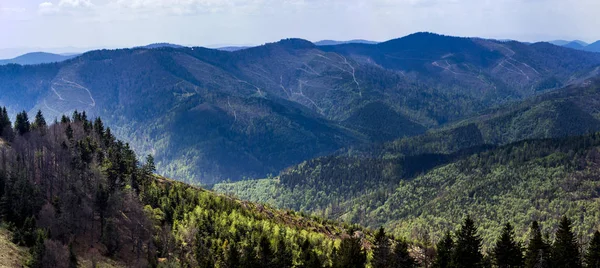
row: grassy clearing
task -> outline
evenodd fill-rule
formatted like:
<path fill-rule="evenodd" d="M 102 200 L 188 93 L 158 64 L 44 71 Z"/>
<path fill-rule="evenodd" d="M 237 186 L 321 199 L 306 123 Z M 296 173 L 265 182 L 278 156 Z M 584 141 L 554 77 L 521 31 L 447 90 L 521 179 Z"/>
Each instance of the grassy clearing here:
<path fill-rule="evenodd" d="M 0 267 L 25 267 L 25 262 L 31 257 L 27 248 L 18 246 L 11 242 L 11 233 L 3 227 L 0 227 Z"/>

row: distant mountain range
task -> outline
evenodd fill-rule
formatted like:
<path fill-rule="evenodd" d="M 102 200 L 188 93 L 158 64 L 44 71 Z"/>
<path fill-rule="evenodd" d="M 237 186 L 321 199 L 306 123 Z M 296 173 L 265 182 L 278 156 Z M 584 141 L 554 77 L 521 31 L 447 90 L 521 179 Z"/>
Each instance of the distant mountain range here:
<path fill-rule="evenodd" d="M 148 45 L 137 47 L 134 48 L 145 48 L 149 49 L 160 48 L 182 48 L 186 46 L 168 43 L 153 43 Z"/>
<path fill-rule="evenodd" d="M 328 40 L 324 40 L 316 42 L 314 42 L 315 45 L 320 46 L 336 45 L 353 43 L 362 44 L 376 44 L 379 42 L 366 40 L 360 39 L 354 39 L 356 40 L 342 41 Z"/>
<path fill-rule="evenodd" d="M 29 53 L 10 59 L 0 60 L 0 65 L 11 64 L 30 65 L 48 63 L 61 62 L 66 60 L 71 59 L 79 55 L 80 54 L 70 54 L 66 55 L 49 53 L 43 52 L 33 52 Z"/>
<path fill-rule="evenodd" d="M 462 38 L 426 33 L 418 33 L 377 44 L 353 43 L 319 46 L 303 39 L 290 39 L 231 52 L 199 47 L 175 47 L 163 46 L 159 49 L 140 48 L 90 51 L 72 60 L 50 65 L 27 66 L 7 65 L 0 68 L 0 106 L 8 106 L 10 113 L 26 110 L 34 114 L 39 108 L 50 119 L 78 110 L 87 112 L 89 116 L 102 116 L 115 134 L 124 139 L 140 154 L 155 154 L 159 172 L 174 178 L 195 183 L 210 184 L 224 180 L 263 177 L 308 159 L 332 153 L 342 148 L 373 144 L 416 135 L 481 114 L 485 110 L 578 83 L 595 74 L 600 63 L 600 54 L 570 49 L 545 43 L 526 44 L 513 41 L 499 41 L 476 38 Z M 568 107 L 558 105 L 561 111 L 568 112 Z"/>
<path fill-rule="evenodd" d="M 583 41 L 579 40 L 568 41 L 566 40 L 555 40 L 549 42 L 555 45 L 580 50 L 592 52 L 600 52 L 600 40 L 595 42 L 591 44 L 589 44 Z"/>

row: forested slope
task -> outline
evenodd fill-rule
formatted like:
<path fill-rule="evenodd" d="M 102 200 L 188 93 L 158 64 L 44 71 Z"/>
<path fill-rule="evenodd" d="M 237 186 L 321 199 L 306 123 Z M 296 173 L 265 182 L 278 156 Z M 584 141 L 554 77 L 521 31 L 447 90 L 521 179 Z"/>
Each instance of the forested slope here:
<path fill-rule="evenodd" d="M 465 213 L 473 215 L 483 226 L 481 233 L 487 246 L 491 244 L 500 231 L 502 222 L 513 222 L 518 236 L 525 235 L 527 228 L 532 221 L 536 220 L 543 224 L 545 231 L 553 231 L 561 215 L 567 215 L 573 218 L 575 229 L 583 238 L 590 235 L 600 221 L 599 207 L 600 175 L 600 134 L 560 139 L 530 140 L 498 147 L 482 147 L 449 155 L 424 155 L 408 167 L 422 166 L 421 172 L 407 172 L 406 164 L 411 158 L 371 159 L 338 156 L 333 159 L 323 158 L 312 160 L 292 168 L 271 179 L 215 185 L 214 190 L 231 193 L 244 199 L 269 203 L 279 207 L 289 207 L 319 214 L 325 217 L 363 224 L 374 227 L 382 225 L 405 237 L 416 240 L 438 239 L 447 230 L 453 230 L 461 220 Z"/>
<path fill-rule="evenodd" d="M 100 116 L 113 127 L 113 134 L 126 141 L 139 153 L 155 155 L 158 173 L 183 181 L 206 185 L 230 179 L 260 178 L 312 158 L 330 154 L 341 148 L 389 141 L 421 134 L 426 130 L 454 124 L 461 120 L 484 114 L 489 109 L 576 84 L 599 72 L 600 54 L 569 49 L 543 43 L 535 44 L 445 36 L 429 33 L 418 33 L 377 44 L 344 44 L 332 46 L 317 46 L 305 40 L 290 39 L 232 52 L 195 47 L 164 47 L 90 51 L 75 58 L 58 63 L 29 66 L 12 65 L 0 66 L 0 105 L 7 106 L 12 115 L 25 109 L 32 115 L 40 109 L 51 119 L 80 110 L 91 116 Z M 574 134 L 598 125 L 594 118 L 584 117 L 586 125 L 567 133 L 560 127 L 588 111 L 567 101 L 530 108 L 524 125 L 512 125 L 515 114 L 499 119 L 490 127 L 480 127 L 486 141 L 511 142 L 521 138 L 534 138 L 521 130 L 539 116 L 564 118 L 537 124 L 531 133 L 544 134 L 545 128 L 558 128 L 548 134 Z"/>
<path fill-rule="evenodd" d="M 76 267 L 113 260 L 128 267 L 316 267 L 335 265 L 350 255 L 340 253 L 347 245 L 358 249 L 358 257 L 363 256 L 363 263 L 367 262 L 367 251 L 373 240 L 369 230 L 337 223 L 239 200 L 154 175 L 154 157 L 148 156 L 144 164 L 139 164 L 136 155 L 127 144 L 115 139 L 100 119 L 89 120 L 86 114 L 75 112 L 72 117 L 65 117 L 49 126 L 40 112 L 30 124 L 26 112 L 19 113 L 13 127 L 5 109 L 0 109 L 0 222 L 12 232 L 12 242 L 29 248 L 31 257 L 26 263 L 31 267 Z"/>

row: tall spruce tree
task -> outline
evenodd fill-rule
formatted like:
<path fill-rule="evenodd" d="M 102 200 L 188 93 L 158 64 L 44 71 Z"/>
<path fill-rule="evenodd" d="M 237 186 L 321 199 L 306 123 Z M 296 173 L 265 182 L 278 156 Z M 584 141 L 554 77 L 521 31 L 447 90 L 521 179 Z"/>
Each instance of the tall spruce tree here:
<path fill-rule="evenodd" d="M 530 268 L 545 268 L 549 267 L 549 263 L 550 249 L 549 245 L 544 241 L 541 231 L 540 227 L 537 221 L 534 221 L 531 226 L 530 231 L 530 239 L 526 250 L 525 259 L 525 267 Z"/>
<path fill-rule="evenodd" d="M 343 239 L 338 250 L 334 259 L 334 268 L 364 268 L 367 260 L 367 256 L 365 251 L 361 245 L 361 239 L 357 237 L 350 237 Z"/>
<path fill-rule="evenodd" d="M 400 240 L 401 241 L 396 241 L 393 252 L 391 258 L 391 265 L 388 267 L 401 268 L 410 268 L 417 267 L 417 263 L 410 255 L 408 249 L 408 243 Z"/>
<path fill-rule="evenodd" d="M 593 236 L 592 240 L 591 240 L 585 256 L 585 263 L 587 268 L 600 268 L 600 232 L 596 231 Z"/>
<path fill-rule="evenodd" d="M 384 227 L 380 227 L 378 231 L 376 232 L 373 250 L 373 257 L 371 263 L 374 268 L 383 268 L 392 267 L 390 261 L 391 245 L 389 237 L 385 233 Z"/>
<path fill-rule="evenodd" d="M 8 115 L 6 107 L 4 107 L 0 109 L 0 136 L 2 136 L 6 135 L 9 130 L 12 126 L 10 125 L 12 124 Z"/>
<path fill-rule="evenodd" d="M 463 268 L 482 267 L 483 256 L 481 252 L 482 240 L 477 233 L 477 228 L 473 220 L 468 215 L 462 225 L 460 230 L 456 234 L 456 244 L 452 256 L 451 267 Z"/>
<path fill-rule="evenodd" d="M 447 232 L 442 240 L 439 241 L 436 246 L 437 250 L 437 253 L 434 260 L 433 267 L 437 268 L 441 268 L 450 267 L 451 260 L 452 256 L 452 253 L 454 249 L 454 242 L 451 236 L 450 232 Z"/>
<path fill-rule="evenodd" d="M 552 267 L 577 268 L 582 267 L 579 251 L 579 247 L 576 238 L 571 229 L 571 221 L 564 215 L 559 225 L 551 252 L 551 259 Z"/>
<path fill-rule="evenodd" d="M 277 251 L 276 251 L 274 260 L 272 261 L 273 267 L 287 268 L 293 266 L 293 254 L 292 252 L 286 243 L 284 239 L 284 237 L 279 237 L 277 247 Z"/>
<path fill-rule="evenodd" d="M 22 112 L 17 114 L 15 122 L 15 128 L 14 126 L 15 131 L 20 135 L 23 135 L 29 132 L 31 127 L 26 110 Z"/>
<path fill-rule="evenodd" d="M 46 120 L 45 119 L 41 111 L 42 110 L 38 110 L 33 123 L 31 126 L 32 129 L 37 129 L 44 130 L 47 126 Z"/>
<path fill-rule="evenodd" d="M 302 264 L 298 265 L 299 268 L 311 268 L 322 267 L 323 265 L 319 257 L 315 252 L 312 247 L 309 240 L 305 239 L 301 246 L 301 256 Z"/>
<path fill-rule="evenodd" d="M 503 268 L 523 267 L 524 263 L 522 249 L 520 245 L 514 239 L 514 232 L 513 228 L 510 223 L 506 223 L 500 236 L 493 249 L 493 257 L 494 263 L 496 267 Z"/>

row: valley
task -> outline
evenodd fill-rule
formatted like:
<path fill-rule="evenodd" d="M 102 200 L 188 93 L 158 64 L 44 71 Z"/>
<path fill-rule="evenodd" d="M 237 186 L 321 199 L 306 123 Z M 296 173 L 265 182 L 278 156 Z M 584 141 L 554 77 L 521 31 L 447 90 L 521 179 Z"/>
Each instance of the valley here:
<path fill-rule="evenodd" d="M 536 261 L 559 262 L 566 251 L 593 252 L 600 220 L 600 54 L 559 45 L 449 36 L 422 32 L 383 42 L 354 41 L 325 41 L 315 44 L 299 38 L 237 49 L 212 49 L 159 43 L 130 49 L 94 50 L 59 62 L 34 65 L 7 64 L 0 66 L 0 108 L 0 150 L 0 213 L 2 237 L 0 247 L 10 248 L 10 261 L 36 267 L 79 267 L 97 264 L 119 267 L 436 267 L 455 267 L 466 242 L 476 244 L 466 256 L 476 258 L 474 267 L 493 267 L 500 241 L 506 238 L 524 260 L 518 267 L 535 267 Z M 443 253 L 446 246 L 454 259 L 447 263 Z"/>

